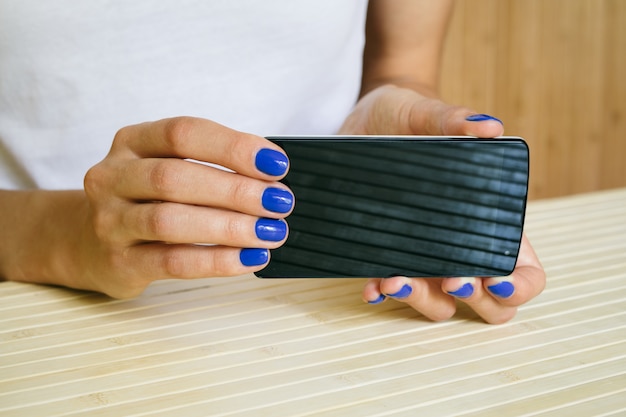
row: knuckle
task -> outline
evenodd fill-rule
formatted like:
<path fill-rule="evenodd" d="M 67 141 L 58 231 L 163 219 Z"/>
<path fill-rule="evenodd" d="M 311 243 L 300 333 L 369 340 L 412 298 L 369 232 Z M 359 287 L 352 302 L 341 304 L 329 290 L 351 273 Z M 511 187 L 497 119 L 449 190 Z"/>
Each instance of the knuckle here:
<path fill-rule="evenodd" d="M 165 203 L 157 203 L 153 205 L 145 219 L 145 226 L 146 232 L 152 239 L 163 241 L 170 237 L 172 232 L 176 227 L 176 217 L 172 205 Z"/>
<path fill-rule="evenodd" d="M 237 263 L 233 262 L 230 257 L 223 252 L 217 252 L 213 254 L 211 262 L 211 272 L 212 276 L 233 276 L 241 273 L 241 267 Z"/>
<path fill-rule="evenodd" d="M 236 131 L 231 131 L 228 137 L 226 145 L 228 151 L 234 152 L 238 150 L 244 149 L 253 150 L 257 145 L 257 141 L 258 137 L 254 135 L 242 132 Z"/>
<path fill-rule="evenodd" d="M 490 324 L 503 324 L 509 321 L 514 318 L 517 312 L 517 308 L 513 307 L 500 310 L 498 313 L 483 317 L 486 322 Z"/>
<path fill-rule="evenodd" d="M 237 131 L 230 130 L 228 131 L 223 131 L 220 137 L 221 146 L 224 158 L 232 163 L 241 166 L 247 166 L 250 160 L 250 156 L 255 153 L 257 148 L 260 146 L 264 146 L 264 142 L 259 142 L 259 137 L 254 135 Z"/>
<path fill-rule="evenodd" d="M 126 246 L 126 248 L 112 248 L 105 253 L 104 258 L 106 261 L 110 271 L 111 272 L 117 275 L 122 274 L 128 275 L 130 272 L 130 265 L 132 265 L 132 260 L 129 254 L 129 250 Z"/>
<path fill-rule="evenodd" d="M 181 186 L 182 181 L 181 174 L 177 168 L 167 160 L 158 160 L 151 168 L 148 174 L 148 181 L 154 192 L 163 197 L 171 197 Z"/>
<path fill-rule="evenodd" d="M 230 255 L 231 248 L 222 250 L 217 250 L 195 247 L 176 245 L 172 245 L 164 251 L 160 258 L 160 268 L 163 274 L 171 278 L 180 279 L 188 279 L 201 276 L 206 277 L 233 276 L 241 273 L 242 269 L 236 261 L 235 263 Z"/>
<path fill-rule="evenodd" d="M 184 251 L 178 250 L 178 247 L 174 246 L 168 250 L 166 250 L 161 258 L 161 268 L 168 277 L 182 279 L 191 276 L 191 272 L 194 269 L 191 260 L 186 256 Z"/>
<path fill-rule="evenodd" d="M 540 268 L 537 268 L 537 275 L 535 293 L 534 295 L 537 295 L 545 290 L 547 283 L 547 275 L 545 271 L 542 267 L 538 267 Z"/>
<path fill-rule="evenodd" d="M 94 232 L 96 236 L 100 241 L 110 243 L 114 241 L 111 235 L 113 228 L 114 220 L 111 215 L 103 211 L 98 210 L 94 212 L 92 219 L 92 224 Z"/>
<path fill-rule="evenodd" d="M 98 290 L 113 298 L 120 299 L 130 299 L 139 296 L 152 281 L 147 275 L 138 273 L 134 266 L 137 260 L 133 258 L 131 249 L 127 247 L 121 248 L 111 248 L 102 254 L 102 258 L 106 263 L 108 272 L 107 279 L 100 281 L 98 285 Z"/>
<path fill-rule="evenodd" d="M 112 145 L 112 149 L 116 149 L 118 148 L 125 147 L 128 142 L 130 135 L 129 133 L 131 129 L 131 128 L 127 126 L 119 129 L 115 134 L 113 138 Z"/>
<path fill-rule="evenodd" d="M 86 173 L 83 180 L 83 186 L 86 194 L 89 199 L 93 200 L 97 197 L 103 194 L 103 191 L 108 183 L 108 176 L 100 163 L 88 169 Z"/>
<path fill-rule="evenodd" d="M 238 217 L 232 217 L 226 220 L 223 227 L 224 238 L 225 238 L 227 242 L 231 242 L 233 244 L 241 242 L 246 229 L 245 228 L 246 226 L 242 220 Z"/>
<path fill-rule="evenodd" d="M 427 315 L 429 319 L 436 322 L 440 322 L 448 320 L 453 317 L 456 312 L 456 306 L 442 306 L 434 311 L 429 311 Z"/>
<path fill-rule="evenodd" d="M 236 206 L 242 207 L 248 204 L 248 202 L 252 200 L 251 196 L 259 195 L 258 199 L 260 202 L 260 195 L 258 190 L 254 182 L 244 177 L 234 180 L 228 190 L 227 199 Z"/>
<path fill-rule="evenodd" d="M 141 295 L 147 287 L 148 283 L 140 282 L 137 283 L 133 282 L 128 284 L 126 288 L 122 289 L 116 289 L 106 292 L 110 297 L 117 299 L 124 300 L 128 300 L 133 299 Z"/>
<path fill-rule="evenodd" d="M 113 245 L 120 242 L 124 233 L 120 233 L 121 228 L 119 226 L 120 220 L 119 211 L 109 202 L 104 204 L 91 204 L 90 213 L 90 225 L 95 236 L 100 242 L 104 243 L 108 246 Z"/>
<path fill-rule="evenodd" d="M 124 206 L 116 206 L 108 205 L 105 207 L 98 207 L 92 210 L 91 217 L 91 224 L 92 230 L 96 238 L 107 247 L 111 248 L 123 246 L 133 240 L 133 228 L 128 226 L 128 223 L 125 218 L 128 217 L 128 207 Z"/>
<path fill-rule="evenodd" d="M 196 120 L 191 117 L 175 117 L 177 118 L 168 119 L 165 123 L 163 136 L 167 146 L 176 154 L 180 154 L 186 143 L 187 143 L 192 132 L 196 127 Z"/>

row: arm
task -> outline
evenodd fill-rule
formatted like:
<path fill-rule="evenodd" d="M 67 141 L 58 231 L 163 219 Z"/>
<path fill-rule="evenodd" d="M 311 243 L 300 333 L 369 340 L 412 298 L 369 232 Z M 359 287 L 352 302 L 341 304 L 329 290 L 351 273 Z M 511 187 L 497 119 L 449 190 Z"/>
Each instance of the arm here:
<path fill-rule="evenodd" d="M 493 137 L 503 134 L 502 122 L 490 116 L 482 117 L 479 123 L 466 118 L 477 115 L 475 111 L 459 106 L 451 106 L 438 98 L 438 82 L 443 44 L 453 5 L 451 0 L 398 0 L 394 1 L 374 0 L 369 3 L 366 27 L 366 42 L 363 59 L 363 74 L 360 100 L 341 128 L 339 133 L 352 134 L 419 134 L 442 135 L 470 135 L 480 137 Z"/>
<path fill-rule="evenodd" d="M 452 9 L 452 0 L 400 0 L 396 1 L 374 0 L 369 2 L 366 30 L 366 43 L 364 51 L 361 97 L 379 86 L 389 84 L 412 89 L 426 96 L 437 97 L 442 47 Z"/>
<path fill-rule="evenodd" d="M 466 135 L 482 137 L 495 137 L 503 134 L 503 124 L 497 119 L 487 115 L 478 115 L 470 109 L 445 103 L 438 98 L 438 81 L 442 47 L 453 3 L 448 0 L 371 0 L 368 9 L 361 98 L 339 132 L 346 134 L 389 134 Z M 528 240 L 524 237 L 515 271 L 510 277 L 477 279 L 473 277 L 463 278 L 429 279 L 398 277 L 369 280 L 363 291 L 363 301 L 376 304 L 390 297 L 406 303 L 433 320 L 447 319 L 456 312 L 456 298 L 467 303 L 487 322 L 500 323 L 511 319 L 516 313 L 517 307 L 539 294 L 545 286 L 545 274 Z"/>
<path fill-rule="evenodd" d="M 82 191 L 46 191 L 42 190 L 24 191 L 14 191 L 0 190 L 0 228 L 3 232 L 0 248 L 0 275 L 3 279 L 54 284 L 77 287 L 81 287 L 67 271 L 71 264 L 64 259 L 79 250 L 79 243 L 76 239 L 84 228 L 86 208 L 86 200 Z"/>

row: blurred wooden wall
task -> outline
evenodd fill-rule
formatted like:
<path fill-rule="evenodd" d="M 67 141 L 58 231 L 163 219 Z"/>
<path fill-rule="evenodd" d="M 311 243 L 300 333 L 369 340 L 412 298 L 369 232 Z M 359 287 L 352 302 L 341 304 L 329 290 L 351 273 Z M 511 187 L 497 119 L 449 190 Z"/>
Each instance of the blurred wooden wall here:
<path fill-rule="evenodd" d="M 529 198 L 535 199 L 626 186 L 626 0 L 457 0 L 444 54 L 441 93 L 447 101 L 468 106 L 479 112 L 497 116 L 505 122 L 505 134 L 526 137 L 531 149 L 531 182 Z"/>

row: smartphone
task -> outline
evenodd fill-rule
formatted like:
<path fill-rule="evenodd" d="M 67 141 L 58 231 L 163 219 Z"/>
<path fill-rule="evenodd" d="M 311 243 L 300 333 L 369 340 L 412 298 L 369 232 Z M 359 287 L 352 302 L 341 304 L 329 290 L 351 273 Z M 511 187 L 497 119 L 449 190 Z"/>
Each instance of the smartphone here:
<path fill-rule="evenodd" d="M 481 139 L 472 137 L 393 136 L 275 136 L 267 138 L 283 148 L 290 160 L 289 172 L 283 181 L 295 194 L 295 209 L 288 218 L 289 234 L 285 245 L 271 252 L 270 263 L 255 275 L 262 278 L 388 277 L 398 275 L 413 277 L 480 277 L 509 275 L 515 267 L 522 235 L 527 197 L 529 168 L 528 144 L 520 137 Z"/>

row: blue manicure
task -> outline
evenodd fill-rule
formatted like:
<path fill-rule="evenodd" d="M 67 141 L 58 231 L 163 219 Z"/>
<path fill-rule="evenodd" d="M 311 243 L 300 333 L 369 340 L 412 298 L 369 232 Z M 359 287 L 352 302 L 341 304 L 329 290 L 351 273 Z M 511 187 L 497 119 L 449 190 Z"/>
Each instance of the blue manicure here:
<path fill-rule="evenodd" d="M 284 221 L 264 218 L 261 218 L 257 220 L 255 228 L 256 235 L 259 239 L 267 241 L 280 241 L 284 239 L 287 233 L 287 225 Z"/>
<path fill-rule="evenodd" d="M 508 298 L 512 296 L 515 290 L 514 286 L 511 282 L 503 281 L 488 287 L 488 290 L 493 294 L 499 297 L 504 298 Z"/>
<path fill-rule="evenodd" d="M 461 298 L 466 298 L 470 297 L 473 293 L 474 292 L 474 288 L 472 284 L 471 283 L 467 283 L 465 284 L 455 291 L 449 291 L 448 294 Z"/>
<path fill-rule="evenodd" d="M 406 298 L 412 293 L 412 288 L 409 284 L 405 284 L 399 291 L 393 294 L 388 294 L 390 297 L 397 298 L 401 299 Z"/>
<path fill-rule="evenodd" d="M 287 171 L 288 165 L 288 159 L 285 154 L 272 149 L 264 148 L 259 151 L 256 156 L 255 163 L 258 170 L 268 175 L 277 176 L 283 175 Z"/>
<path fill-rule="evenodd" d="M 368 304 L 379 304 L 385 300 L 386 298 L 386 296 L 382 294 L 380 294 L 378 298 L 374 300 L 370 301 L 368 301 Z"/>
<path fill-rule="evenodd" d="M 268 249 L 254 248 L 245 248 L 240 251 L 240 259 L 241 263 L 245 266 L 257 266 L 265 264 L 269 258 L 269 253 Z"/>
<path fill-rule="evenodd" d="M 286 213 L 290 211 L 293 205 L 293 198 L 292 194 L 288 191 L 278 188 L 267 188 L 264 192 L 262 196 L 262 204 L 264 208 L 270 211 L 278 213 Z"/>
<path fill-rule="evenodd" d="M 503 125 L 503 122 L 499 119 L 495 117 L 485 114 L 475 114 L 473 115 L 467 116 L 465 120 L 473 122 L 478 122 L 482 121 L 493 120 L 498 122 Z"/>

